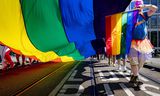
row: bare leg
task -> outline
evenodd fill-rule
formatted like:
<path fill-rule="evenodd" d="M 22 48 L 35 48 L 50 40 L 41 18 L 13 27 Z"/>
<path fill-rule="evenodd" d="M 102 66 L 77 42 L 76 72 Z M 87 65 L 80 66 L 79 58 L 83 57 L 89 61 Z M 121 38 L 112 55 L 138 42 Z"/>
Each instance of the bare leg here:
<path fill-rule="evenodd" d="M 116 60 L 116 56 L 114 55 L 112 56 L 113 62 L 113 66 L 115 67 Z"/>
<path fill-rule="evenodd" d="M 131 70 L 134 76 L 138 76 L 139 69 L 137 65 L 131 65 Z"/>
<path fill-rule="evenodd" d="M 26 64 L 24 63 L 25 61 L 25 57 L 26 56 L 22 55 L 22 66 Z"/>

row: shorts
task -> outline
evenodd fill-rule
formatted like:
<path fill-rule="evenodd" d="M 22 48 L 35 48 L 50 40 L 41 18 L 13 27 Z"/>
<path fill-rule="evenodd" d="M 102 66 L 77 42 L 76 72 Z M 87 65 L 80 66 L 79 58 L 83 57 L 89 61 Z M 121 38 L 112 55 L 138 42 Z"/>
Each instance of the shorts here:
<path fill-rule="evenodd" d="M 150 42 L 146 37 L 144 40 L 132 40 L 130 51 L 128 55 L 128 60 L 130 60 L 130 64 L 133 65 L 138 65 L 139 63 L 139 66 L 143 66 L 143 64 L 144 64 L 146 60 L 150 59 L 152 57 L 151 52 L 153 51 L 152 47 L 153 48 L 152 44 Z"/>
<path fill-rule="evenodd" d="M 122 59 L 120 58 L 125 59 L 126 57 L 126 55 L 124 54 L 119 54 L 121 55 L 116 55 L 116 59 Z"/>
<path fill-rule="evenodd" d="M 138 51 L 133 48 L 131 48 L 129 53 L 128 56 L 128 60 L 129 60 L 131 65 L 133 65 L 144 66 L 142 65 L 146 62 L 145 61 L 152 57 L 151 54 L 147 53 L 142 53 Z"/>

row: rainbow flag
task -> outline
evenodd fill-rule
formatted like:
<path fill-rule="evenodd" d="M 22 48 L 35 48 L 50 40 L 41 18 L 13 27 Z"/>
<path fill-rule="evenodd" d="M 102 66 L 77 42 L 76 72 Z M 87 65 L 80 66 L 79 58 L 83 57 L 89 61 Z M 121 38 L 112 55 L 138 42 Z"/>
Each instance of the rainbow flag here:
<path fill-rule="evenodd" d="M 110 16 L 106 16 L 106 45 L 107 54 L 111 55 L 128 54 L 130 49 L 132 37 L 132 33 L 134 28 L 135 23 L 136 25 L 137 16 L 139 11 L 138 10 L 134 10 L 136 11 L 133 11 L 122 13 L 123 12 L 115 14 Z"/>
<path fill-rule="evenodd" d="M 99 30 L 105 30 L 105 26 L 101 27 L 101 19 L 105 19 L 105 15 L 109 15 L 120 12 L 124 11 L 129 4 L 131 0 L 115 0 L 111 1 L 103 0 L 101 2 L 97 0 L 2 0 L 0 4 L 0 14 L 1 12 L 0 19 L 0 43 L 5 45 L 11 48 L 15 53 L 22 54 L 29 57 L 39 60 L 42 62 L 55 61 L 64 62 L 76 60 L 81 60 L 97 53 L 95 51 L 90 41 L 97 39 Z M 113 9 L 109 8 L 113 6 Z M 105 37 L 104 35 L 100 37 Z"/>

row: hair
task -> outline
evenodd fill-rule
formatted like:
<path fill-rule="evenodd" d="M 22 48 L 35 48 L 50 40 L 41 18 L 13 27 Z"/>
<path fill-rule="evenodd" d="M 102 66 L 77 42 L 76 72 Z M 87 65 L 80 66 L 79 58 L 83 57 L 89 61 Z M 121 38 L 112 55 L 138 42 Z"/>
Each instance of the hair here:
<path fill-rule="evenodd" d="M 132 5 L 131 3 L 132 9 L 138 8 L 140 6 L 138 5 L 143 5 L 143 3 L 144 5 L 143 0 L 132 0 Z"/>

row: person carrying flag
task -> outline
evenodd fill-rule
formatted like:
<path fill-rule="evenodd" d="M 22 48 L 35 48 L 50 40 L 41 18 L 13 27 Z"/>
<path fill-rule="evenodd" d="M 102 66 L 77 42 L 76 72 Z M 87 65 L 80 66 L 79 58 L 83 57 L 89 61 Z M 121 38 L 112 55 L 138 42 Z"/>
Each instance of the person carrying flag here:
<path fill-rule="evenodd" d="M 140 69 L 142 68 L 144 64 L 147 59 L 151 58 L 151 52 L 153 51 L 152 47 L 153 48 L 152 44 L 150 42 L 147 38 L 146 21 L 147 23 L 148 18 L 152 16 L 156 11 L 158 9 L 157 6 L 149 4 L 145 5 L 144 5 L 142 0 L 138 0 L 139 2 L 140 3 L 136 3 L 136 8 L 140 10 L 139 13 L 138 17 L 137 18 L 137 23 L 135 24 L 135 28 L 133 32 L 133 39 L 132 39 L 130 51 L 128 55 L 128 60 L 130 61 L 132 76 L 131 74 L 131 78 L 129 82 L 129 83 L 133 84 L 134 87 L 138 87 L 144 83 L 140 81 L 139 81 L 138 77 Z M 143 9 L 149 9 L 145 12 L 143 12 Z"/>

